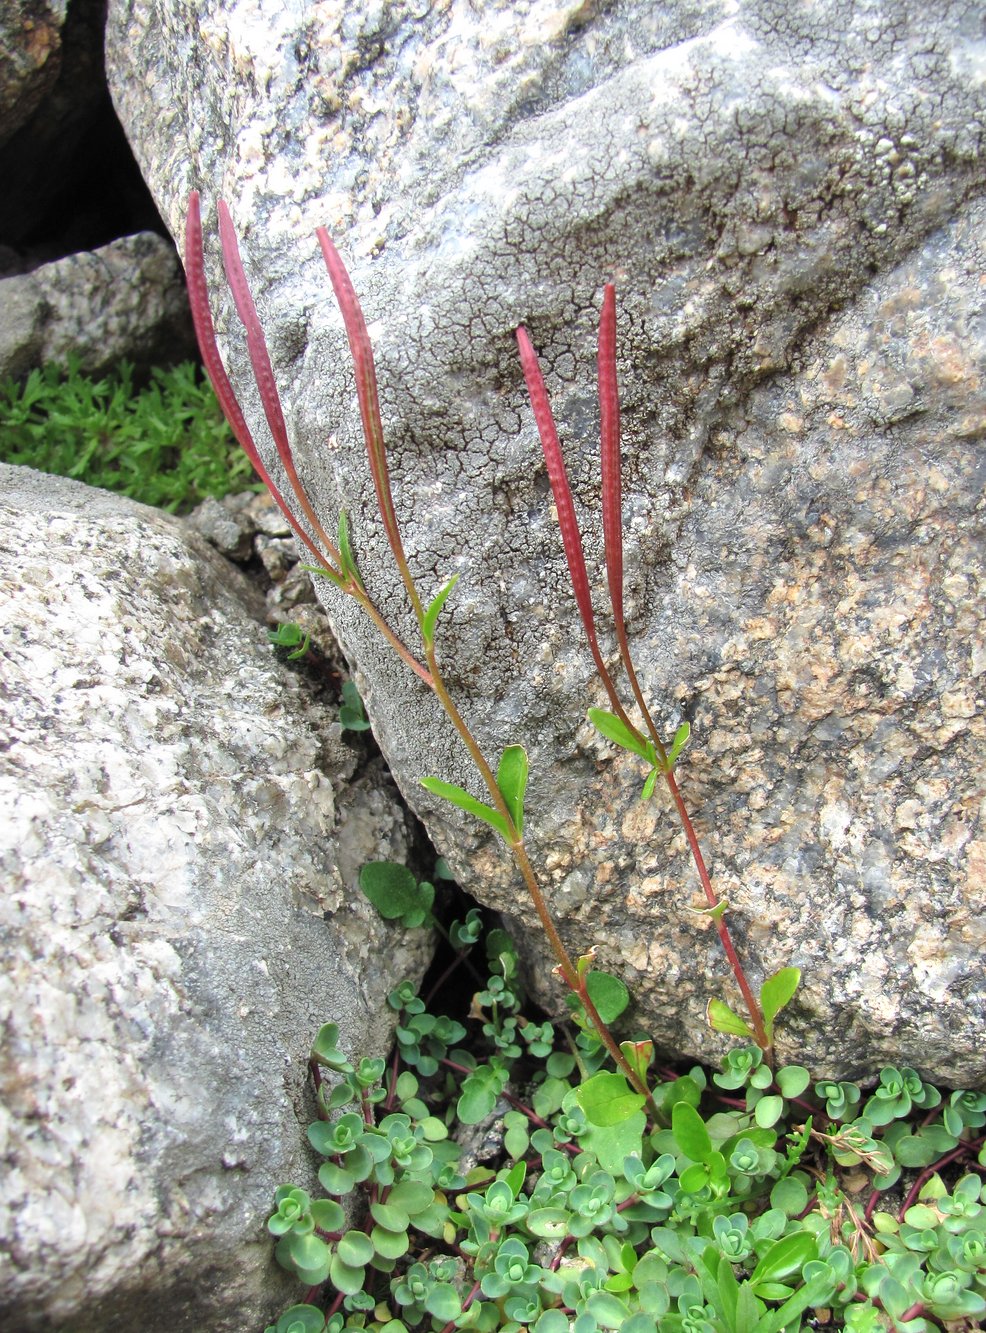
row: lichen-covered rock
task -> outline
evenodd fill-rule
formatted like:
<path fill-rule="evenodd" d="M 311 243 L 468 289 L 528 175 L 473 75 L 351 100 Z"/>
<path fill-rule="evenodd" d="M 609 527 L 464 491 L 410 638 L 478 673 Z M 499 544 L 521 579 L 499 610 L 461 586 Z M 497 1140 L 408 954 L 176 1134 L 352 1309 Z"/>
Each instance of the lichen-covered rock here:
<path fill-rule="evenodd" d="M 104 373 L 125 358 L 141 369 L 174 363 L 192 355 L 194 344 L 181 269 L 172 245 L 152 232 L 125 237 L 93 252 L 81 252 L 37 268 L 31 272 L 0 279 L 0 377 L 24 375 L 33 368 L 52 363 L 64 364 L 73 356 L 83 370 L 94 375 Z"/>
<path fill-rule="evenodd" d="M 67 0 L 14 0 L 0 11 L 0 145 L 6 142 L 34 112 L 53 85 L 61 68 L 62 30 L 66 19 Z"/>
<path fill-rule="evenodd" d="M 307 1048 L 320 1023 L 334 1018 L 352 1052 L 381 1054 L 390 1042 L 385 996 L 401 977 L 421 974 L 427 937 L 386 928 L 355 889 L 360 863 L 378 856 L 405 858 L 406 819 L 393 791 L 373 769 L 351 783 L 355 762 L 329 709 L 313 701 L 270 651 L 247 584 L 179 520 L 68 481 L 0 465 L 0 728 L 5 739 L 0 764 L 0 1007 L 5 1023 L 0 1055 L 0 1250 L 0 1321 L 5 1329 L 112 1333 L 125 1328 L 251 1330 L 297 1296 L 297 1287 L 275 1268 L 265 1224 L 276 1185 L 312 1177 L 303 1133 L 314 1112 L 305 1085 Z"/>
<path fill-rule="evenodd" d="M 413 628 L 374 511 L 342 330 L 311 233 L 322 222 L 337 235 L 370 319 L 406 547 L 427 593 L 462 573 L 442 622 L 441 657 L 486 751 L 523 740 L 531 754 L 528 836 L 572 945 L 600 944 L 600 962 L 624 971 L 645 1021 L 667 1047 L 708 1057 L 721 1048 L 702 1017 L 726 970 L 697 900 L 686 848 L 665 803 L 638 804 L 641 775 L 579 724 L 588 702 L 601 702 L 570 594 L 512 331 L 525 322 L 542 353 L 594 559 L 599 531 L 593 336 L 601 282 L 619 283 L 626 453 L 627 604 L 644 684 L 667 731 L 686 715 L 696 727 L 681 778 L 754 981 L 781 964 L 802 964 L 806 982 L 784 1028 L 783 1052 L 827 1073 L 863 1072 L 891 1059 L 967 1084 L 986 1077 L 981 817 L 982 601 L 977 589 L 984 360 L 983 218 L 985 94 L 982 6 L 763 0 L 588 5 L 575 0 L 436 5 L 323 3 L 300 11 L 213 0 L 110 1 L 108 65 L 116 105 L 149 181 L 177 236 L 190 188 L 230 200 L 285 397 L 298 458 L 327 520 L 346 505 L 363 574 L 404 632 Z M 327 592 L 337 628 L 360 667 L 381 744 L 400 783 L 477 893 L 526 914 L 512 869 L 482 830 L 421 795 L 422 770 L 472 785 L 476 778 L 432 700 L 387 654 L 373 630 Z M 227 295 L 215 299 L 235 381 L 262 441 L 266 440 L 241 336 Z M 217 294 L 221 269 L 215 242 L 207 260 Z"/>

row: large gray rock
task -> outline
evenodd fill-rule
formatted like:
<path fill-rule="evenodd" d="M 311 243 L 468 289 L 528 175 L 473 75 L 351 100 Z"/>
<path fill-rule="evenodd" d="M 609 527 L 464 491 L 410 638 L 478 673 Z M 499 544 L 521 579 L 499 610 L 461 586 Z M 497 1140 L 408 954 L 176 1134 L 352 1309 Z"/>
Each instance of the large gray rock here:
<path fill-rule="evenodd" d="M 298 677 L 275 662 L 243 580 L 178 520 L 76 483 L 0 465 L 0 726 L 5 741 L 0 762 L 0 1010 L 5 1018 L 0 1060 L 0 1323 L 8 1330 L 251 1330 L 299 1295 L 297 1286 L 275 1268 L 265 1224 L 276 1185 L 312 1176 L 303 1132 L 314 1111 L 305 1086 L 307 1049 L 320 1023 L 334 1017 L 353 1052 L 384 1054 L 391 1036 L 384 996 L 405 975 L 420 975 L 428 937 L 386 928 L 355 888 L 362 861 L 407 854 L 405 816 L 392 789 L 372 770 L 351 782 L 356 762 L 328 708 L 311 702 Z"/>
<path fill-rule="evenodd" d="M 0 377 L 21 377 L 34 368 L 51 363 L 64 364 L 73 356 L 83 370 L 95 376 L 108 371 L 124 358 L 143 369 L 188 359 L 195 347 L 180 264 L 172 246 L 160 236 L 147 232 L 121 239 L 95 251 L 78 253 L 42 266 L 29 273 L 0 279 Z"/>
<path fill-rule="evenodd" d="M 524 321 L 542 352 L 593 554 L 599 534 L 592 337 L 601 282 L 619 281 L 627 470 L 628 608 L 644 684 L 668 733 L 685 714 L 697 723 L 682 780 L 754 981 L 781 964 L 803 964 L 805 983 L 782 1046 L 819 1072 L 859 1073 L 892 1059 L 962 1083 L 986 1077 L 981 764 L 982 599 L 977 599 L 977 445 L 983 430 L 984 14 L 981 5 L 763 1 L 557 3 L 427 6 L 326 3 L 309 12 L 216 0 L 110 1 L 108 69 L 117 108 L 165 216 L 179 235 L 189 189 L 232 202 L 303 469 L 325 518 L 347 506 L 362 567 L 380 601 L 408 635 L 411 622 L 373 509 L 342 331 L 310 232 L 326 222 L 341 242 L 370 319 L 407 547 L 427 593 L 461 571 L 440 642 L 449 677 L 487 753 L 522 740 L 532 753 L 528 837 L 572 946 L 598 942 L 602 964 L 621 969 L 662 1044 L 706 1057 L 721 1049 L 702 1017 L 726 970 L 697 899 L 685 846 L 665 802 L 638 804 L 640 774 L 579 724 L 588 702 L 601 702 L 570 596 L 512 331 Z M 370 627 L 328 591 L 338 630 L 363 671 L 379 737 L 399 782 L 475 889 L 494 904 L 527 914 L 512 869 L 482 830 L 425 798 L 414 779 L 425 770 L 474 785 L 468 762 L 430 697 L 388 656 Z M 234 380 L 269 455 L 241 335 L 226 294 L 215 296 Z M 221 266 L 213 239 L 207 263 L 217 293 Z"/>

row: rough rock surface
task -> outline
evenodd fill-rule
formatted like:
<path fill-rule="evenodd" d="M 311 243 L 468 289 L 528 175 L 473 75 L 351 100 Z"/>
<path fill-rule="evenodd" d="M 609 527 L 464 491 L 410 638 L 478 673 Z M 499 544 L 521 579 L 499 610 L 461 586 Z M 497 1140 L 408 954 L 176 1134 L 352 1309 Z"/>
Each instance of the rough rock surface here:
<path fill-rule="evenodd" d="M 601 282 L 619 282 L 626 449 L 628 609 L 645 687 L 669 732 L 683 715 L 697 724 L 682 779 L 754 981 L 781 963 L 803 964 L 806 978 L 783 1048 L 820 1072 L 859 1073 L 891 1059 L 966 1084 L 986 1077 L 983 889 L 980 499 L 986 348 L 983 264 L 986 14 L 974 3 L 748 0 L 488 3 L 321 5 L 275 11 L 229 0 L 111 0 L 107 62 L 115 103 L 164 214 L 179 235 L 189 189 L 201 188 L 210 220 L 220 192 L 233 205 L 302 468 L 328 521 L 346 504 L 363 573 L 405 631 L 410 622 L 373 510 L 343 336 L 311 233 L 322 222 L 339 237 L 370 320 L 407 549 L 428 593 L 460 571 L 440 642 L 450 678 L 487 752 L 523 740 L 532 756 L 528 836 L 572 945 L 599 942 L 602 962 L 623 969 L 645 1020 L 668 1047 L 708 1056 L 720 1047 L 702 1017 L 726 970 L 696 902 L 686 850 L 664 803 L 638 804 L 640 774 L 578 724 L 588 702 L 600 702 L 570 596 L 512 332 L 523 321 L 543 354 L 582 513 L 597 535 L 593 331 Z M 448 725 L 353 612 L 330 602 L 340 634 L 358 661 L 380 742 L 405 792 L 477 894 L 525 913 L 511 870 L 481 830 L 426 801 L 414 780 L 425 768 L 458 782 L 475 782 Z M 216 297 L 234 380 L 263 439 L 241 335 L 226 295 Z M 219 292 L 218 246 L 212 241 L 207 266 Z"/>
<path fill-rule="evenodd" d="M 13 1330 L 255 1329 L 298 1293 L 275 1267 L 264 1224 L 276 1185 L 310 1177 L 303 1130 L 313 1114 L 305 1085 L 307 1047 L 320 1022 L 336 1017 L 352 1051 L 380 1053 L 390 1044 L 384 997 L 402 975 L 420 975 L 427 938 L 386 928 L 353 888 L 362 861 L 406 854 L 406 819 L 393 791 L 372 768 L 352 783 L 355 754 L 341 741 L 333 710 L 312 702 L 295 675 L 275 662 L 243 579 L 179 521 L 106 493 L 20 469 L 0 466 L 0 727 L 5 739 L 0 771 L 0 868 L 0 1007 L 5 1023 L 0 1055 L 0 1325 Z"/>
<path fill-rule="evenodd" d="M 62 31 L 67 9 L 67 0 L 14 0 L 0 12 L 0 144 L 5 143 L 32 115 L 53 86 L 61 68 Z"/>
<path fill-rule="evenodd" d="M 93 252 L 78 253 L 23 274 L 0 280 L 0 376 L 22 376 L 35 367 L 51 363 L 64 364 L 71 354 L 77 358 L 82 369 L 92 374 L 104 373 L 125 357 L 141 369 L 179 362 L 194 353 L 194 341 L 180 265 L 173 247 L 163 238 L 150 232 L 123 238 Z"/>

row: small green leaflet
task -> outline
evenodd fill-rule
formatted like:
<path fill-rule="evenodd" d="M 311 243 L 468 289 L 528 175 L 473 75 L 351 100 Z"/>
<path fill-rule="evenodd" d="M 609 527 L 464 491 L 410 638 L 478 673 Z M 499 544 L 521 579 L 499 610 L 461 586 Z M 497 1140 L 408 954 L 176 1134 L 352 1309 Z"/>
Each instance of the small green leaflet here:
<path fill-rule="evenodd" d="M 690 736 L 690 725 L 686 720 L 677 729 L 671 746 L 667 754 L 668 768 L 673 766 L 679 755 L 688 741 Z"/>
<path fill-rule="evenodd" d="M 794 995 L 800 982 L 801 973 L 798 967 L 787 967 L 781 969 L 764 981 L 760 993 L 760 1003 L 763 1014 L 765 1029 L 769 1039 L 772 1035 L 774 1020 L 779 1012 L 788 1004 Z"/>
<path fill-rule="evenodd" d="M 345 511 L 341 510 L 339 515 L 338 526 L 338 544 L 341 557 L 342 573 L 352 579 L 361 590 L 365 590 L 354 559 L 350 545 L 348 529 L 348 520 Z"/>
<path fill-rule="evenodd" d="M 755 1035 L 750 1025 L 723 1002 L 712 998 L 708 1003 L 707 1010 L 707 1021 L 713 1029 L 726 1034 L 743 1037 L 749 1040 L 755 1040 Z"/>
<path fill-rule="evenodd" d="M 523 832 L 524 802 L 529 770 L 527 753 L 523 746 L 513 745 L 504 749 L 497 772 L 497 785 L 510 812 L 511 817 L 518 833 Z"/>
<path fill-rule="evenodd" d="M 652 764 L 656 764 L 656 757 L 653 745 L 638 732 L 629 728 L 619 717 L 605 710 L 593 708 L 588 711 L 588 718 L 601 734 L 607 739 L 635 754 Z"/>
<path fill-rule="evenodd" d="M 605 972 L 593 970 L 586 975 L 585 982 L 589 997 L 604 1024 L 609 1025 L 624 1012 L 630 1001 L 629 991 L 621 979 Z"/>
<path fill-rule="evenodd" d="M 440 614 L 447 599 L 459 578 L 460 574 L 454 574 L 431 601 L 425 613 L 421 628 L 421 633 L 427 647 L 432 647 L 434 640 L 435 627 Z"/>
<path fill-rule="evenodd" d="M 466 812 L 480 819 L 493 828 L 509 843 L 511 840 L 507 822 L 499 812 L 475 798 L 461 787 L 433 777 L 428 777 L 420 780 L 423 787 L 431 793 L 441 797 Z"/>
<path fill-rule="evenodd" d="M 303 564 L 300 567 L 305 571 L 328 579 L 339 588 L 344 590 L 346 585 L 346 579 L 338 572 L 332 569 L 317 565 Z"/>
<path fill-rule="evenodd" d="M 576 1090 L 576 1100 L 591 1124 L 606 1127 L 618 1125 L 638 1112 L 645 1102 L 643 1095 L 633 1090 L 622 1073 L 601 1072 L 594 1075 Z"/>
<path fill-rule="evenodd" d="M 685 1101 L 676 1102 L 672 1109 L 672 1130 L 674 1138 L 681 1152 L 696 1163 L 704 1162 L 712 1151 L 712 1142 L 705 1122 L 696 1110 Z"/>
<path fill-rule="evenodd" d="M 654 767 L 648 775 L 645 781 L 641 794 L 641 799 L 648 800 L 653 794 L 655 787 L 658 774 L 658 770 Z"/>

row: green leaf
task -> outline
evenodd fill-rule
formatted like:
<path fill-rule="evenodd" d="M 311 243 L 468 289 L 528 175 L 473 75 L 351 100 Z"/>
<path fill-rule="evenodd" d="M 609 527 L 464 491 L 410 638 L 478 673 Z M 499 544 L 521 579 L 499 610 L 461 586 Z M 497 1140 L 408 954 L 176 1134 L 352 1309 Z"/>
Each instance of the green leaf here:
<path fill-rule="evenodd" d="M 424 1303 L 427 1312 L 435 1318 L 445 1323 L 454 1321 L 461 1312 L 461 1300 L 455 1287 L 450 1283 L 436 1283 L 429 1288 Z"/>
<path fill-rule="evenodd" d="M 649 744 L 639 732 L 631 731 L 619 717 L 603 709 L 593 708 L 588 711 L 588 719 L 605 738 L 627 750 L 650 762 L 651 756 Z"/>
<path fill-rule="evenodd" d="M 352 1068 L 345 1056 L 338 1048 L 339 1030 L 337 1025 L 333 1023 L 327 1023 L 321 1027 L 310 1050 L 310 1058 L 319 1064 L 336 1070 L 347 1071 Z"/>
<path fill-rule="evenodd" d="M 607 1026 L 616 1020 L 627 1008 L 630 998 L 626 985 L 617 977 L 602 971 L 591 970 L 586 974 L 585 983 L 589 996 L 603 1023 Z"/>
<path fill-rule="evenodd" d="M 365 864 L 360 871 L 359 886 L 364 894 L 383 918 L 390 920 L 399 919 L 421 906 L 421 894 L 415 877 L 407 867 L 393 862 L 379 861 Z"/>
<path fill-rule="evenodd" d="M 641 794 L 641 799 L 647 801 L 653 794 L 655 788 L 658 775 L 658 771 L 656 768 L 651 770 L 646 779 Z"/>
<path fill-rule="evenodd" d="M 645 1100 L 642 1094 L 633 1090 L 623 1074 L 602 1071 L 594 1075 L 576 1090 L 576 1100 L 590 1123 L 604 1127 L 615 1126 L 630 1118 L 643 1106 Z"/>
<path fill-rule="evenodd" d="M 610 1126 L 588 1125 L 579 1142 L 580 1147 L 595 1155 L 601 1168 L 615 1177 L 621 1173 L 626 1157 L 633 1155 L 640 1156 L 642 1152 L 642 1140 L 646 1122 L 645 1112 L 640 1110 L 618 1124 Z"/>
<path fill-rule="evenodd" d="M 506 842 L 510 843 L 510 835 L 506 821 L 500 813 L 477 799 L 460 787 L 437 778 L 428 777 L 420 780 L 423 787 L 433 794 L 443 798 L 464 811 L 485 822 L 501 835 Z"/>
<path fill-rule="evenodd" d="M 669 769 L 674 764 L 690 737 L 690 725 L 686 720 L 677 729 L 671 746 L 667 753 L 668 763 Z"/>
<path fill-rule="evenodd" d="M 804 1265 L 817 1257 L 817 1241 L 812 1233 L 802 1230 L 787 1235 L 776 1241 L 767 1251 L 757 1265 L 749 1279 L 751 1286 L 778 1281 L 800 1271 Z"/>
<path fill-rule="evenodd" d="M 463 1124 L 471 1125 L 480 1123 L 495 1107 L 499 1094 L 499 1088 L 495 1083 L 469 1076 L 465 1082 L 456 1107 L 458 1117 Z"/>
<path fill-rule="evenodd" d="M 336 1244 L 336 1250 L 342 1261 L 351 1268 L 361 1268 L 370 1262 L 374 1253 L 374 1245 L 367 1234 L 357 1230 L 353 1230 L 345 1233 Z"/>
<path fill-rule="evenodd" d="M 341 557 L 342 572 L 352 578 L 361 589 L 365 589 L 353 556 L 350 544 L 348 528 L 348 520 L 345 510 L 340 510 L 338 525 L 338 545 Z"/>
<path fill-rule="evenodd" d="M 568 1234 L 571 1216 L 567 1209 L 560 1207 L 533 1208 L 524 1219 L 524 1227 L 540 1239 L 551 1240 L 561 1239 Z"/>
<path fill-rule="evenodd" d="M 775 1080 L 783 1096 L 787 1098 L 799 1097 L 807 1088 L 811 1080 L 810 1072 L 804 1067 L 796 1065 L 783 1066 L 776 1074 Z"/>
<path fill-rule="evenodd" d="M 370 1236 L 376 1253 L 386 1259 L 398 1259 L 406 1253 L 410 1246 L 410 1241 L 406 1231 L 390 1231 L 376 1224 L 372 1230 Z"/>
<path fill-rule="evenodd" d="M 399 1208 L 411 1218 L 430 1206 L 434 1200 L 434 1189 L 423 1180 L 405 1179 L 398 1182 L 392 1187 L 387 1196 L 388 1203 Z"/>
<path fill-rule="evenodd" d="M 325 1313 L 316 1307 L 307 1304 L 293 1305 L 281 1315 L 275 1328 L 277 1333 L 291 1329 L 293 1333 L 323 1333 L 325 1325 Z"/>
<path fill-rule="evenodd" d="M 629 1066 L 641 1081 L 645 1082 L 649 1068 L 653 1060 L 654 1050 L 653 1042 L 648 1040 L 626 1041 L 620 1043 L 620 1049 Z"/>
<path fill-rule="evenodd" d="M 429 648 L 433 645 L 435 628 L 439 616 L 449 595 L 460 577 L 458 573 L 452 576 L 431 601 L 425 613 L 421 629 L 422 637 Z"/>
<path fill-rule="evenodd" d="M 346 1295 L 352 1295 L 362 1290 L 365 1280 L 365 1271 L 363 1266 L 352 1266 L 346 1263 L 337 1247 L 336 1252 L 332 1255 L 329 1277 L 336 1290 Z"/>
<path fill-rule="evenodd" d="M 704 1121 L 697 1111 L 685 1101 L 675 1103 L 672 1109 L 672 1132 L 675 1140 L 682 1153 L 696 1163 L 704 1162 L 712 1151 L 712 1142 Z"/>
<path fill-rule="evenodd" d="M 751 1041 L 755 1040 L 755 1035 L 750 1025 L 723 1002 L 717 999 L 710 999 L 707 1006 L 707 1021 L 713 1029 L 726 1034 L 743 1037 Z"/>
<path fill-rule="evenodd" d="M 497 785 L 510 812 L 514 824 L 519 834 L 523 829 L 524 801 L 528 777 L 528 756 L 523 746 L 513 745 L 504 749 L 497 772 Z"/>
<path fill-rule="evenodd" d="M 780 1119 L 784 1111 L 784 1099 L 780 1096 L 771 1094 L 762 1097 L 757 1103 L 754 1109 L 754 1117 L 758 1125 L 762 1128 L 770 1128 Z"/>
<path fill-rule="evenodd" d="M 314 1201 L 311 1206 L 311 1214 L 317 1228 L 323 1231 L 332 1232 L 341 1230 L 345 1226 L 346 1217 L 342 1206 L 333 1199 L 320 1199 Z"/>
<path fill-rule="evenodd" d="M 760 1002 L 768 1038 L 772 1035 L 773 1025 L 775 1017 L 792 999 L 800 982 L 801 972 L 798 967 L 787 967 L 781 969 L 763 982 L 760 994 Z"/>

